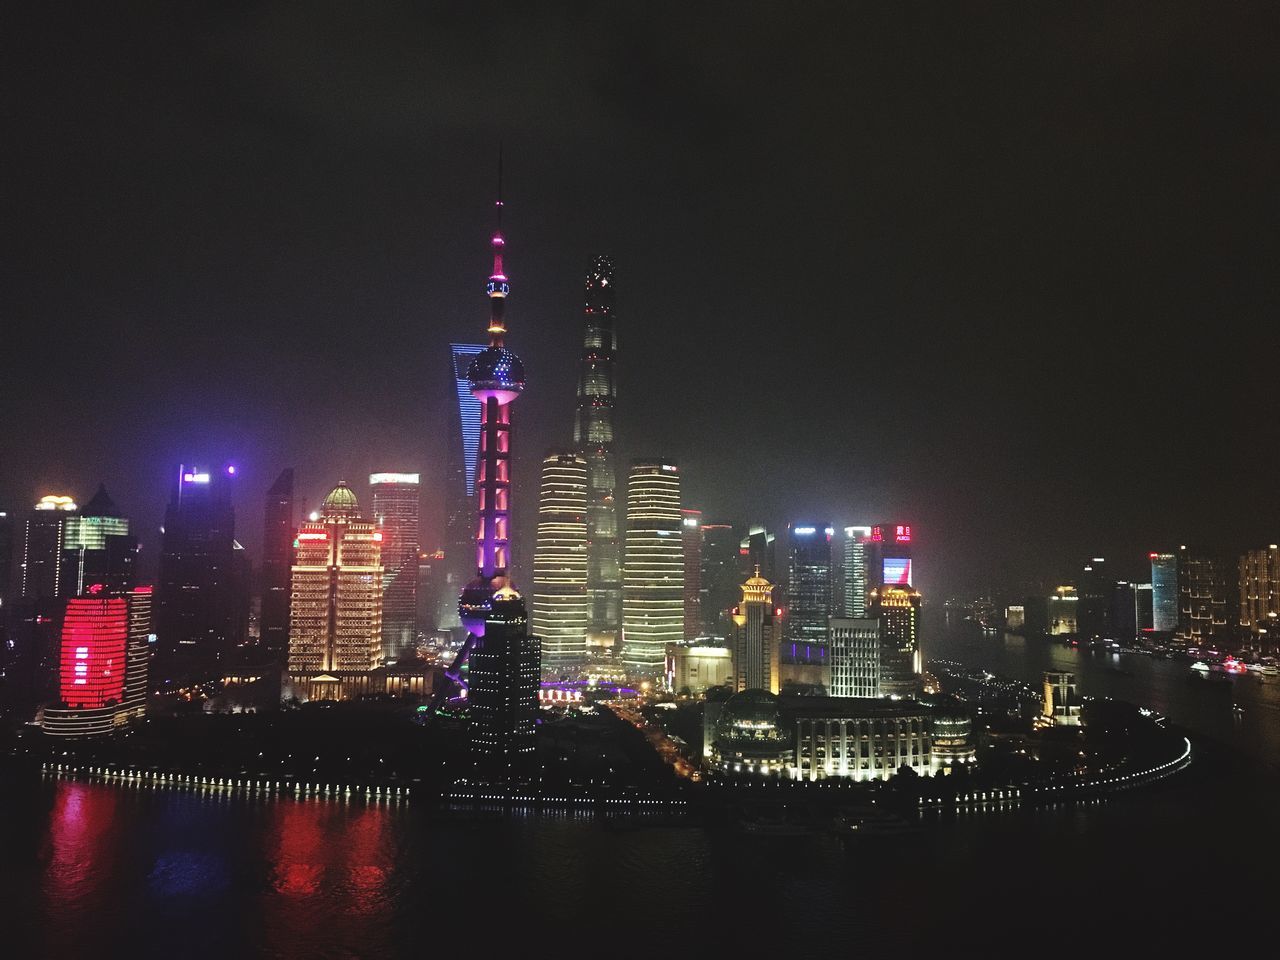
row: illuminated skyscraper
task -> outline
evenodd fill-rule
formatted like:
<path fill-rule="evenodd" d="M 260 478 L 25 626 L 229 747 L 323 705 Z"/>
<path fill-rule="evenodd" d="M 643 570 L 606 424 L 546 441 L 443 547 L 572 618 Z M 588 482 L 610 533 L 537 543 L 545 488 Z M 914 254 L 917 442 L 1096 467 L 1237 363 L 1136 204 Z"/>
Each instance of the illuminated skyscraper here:
<path fill-rule="evenodd" d="M 96 494 L 78 513 L 68 514 L 64 522 L 64 529 L 60 588 L 66 596 L 78 596 L 92 583 L 110 592 L 122 592 L 132 588 L 135 582 L 139 546 L 137 538 L 131 535 L 129 520 L 122 515 L 108 494 L 103 484 Z"/>
<path fill-rule="evenodd" d="M 918 693 L 919 677 L 922 668 L 919 635 L 920 594 L 909 588 L 887 586 L 872 592 L 869 601 L 869 617 L 879 621 L 880 641 L 880 695 L 911 697 Z"/>
<path fill-rule="evenodd" d="M 437 629 L 450 629 L 460 627 L 457 610 L 457 597 L 474 573 L 474 522 L 476 507 L 474 498 L 477 460 L 481 427 L 481 404 L 472 394 L 468 374 L 475 357 L 487 348 L 484 344 L 456 344 L 451 344 L 450 402 L 456 404 L 457 416 L 447 418 L 449 428 L 445 498 L 446 518 L 446 540 L 441 575 L 435 579 L 443 592 L 437 604 L 443 615 L 433 626 Z"/>
<path fill-rule="evenodd" d="M 161 546 L 160 579 L 157 588 L 157 643 L 154 670 L 158 680 L 204 680 L 220 676 L 227 665 L 232 651 L 246 640 L 249 602 L 248 563 L 244 550 L 235 539 L 235 519 L 230 490 L 236 474 L 235 467 L 230 465 L 216 472 L 187 466 L 179 468 L 175 490 L 165 514 Z"/>
<path fill-rule="evenodd" d="M 831 679 L 830 694 L 834 697 L 879 697 L 881 693 L 881 669 L 882 647 L 880 618 L 834 618 L 830 621 L 831 643 Z"/>
<path fill-rule="evenodd" d="M 588 463 L 579 453 L 553 453 L 543 460 L 534 571 L 532 627 L 542 642 L 542 668 L 547 674 L 557 676 L 580 665 L 585 657 L 590 605 L 587 589 L 587 545 Z"/>
<path fill-rule="evenodd" d="M 288 678 L 310 699 L 348 700 L 353 691 L 363 688 L 365 674 L 382 663 L 382 566 L 380 558 L 381 534 L 373 521 L 361 518 L 357 496 L 343 481 L 325 497 L 317 520 L 302 523 L 296 537 L 296 558 L 293 566 L 288 659 Z"/>
<path fill-rule="evenodd" d="M 701 510 L 682 509 L 682 545 L 684 561 L 683 574 L 684 606 L 684 636 L 686 640 L 696 639 L 702 632 L 701 589 L 702 543 Z"/>
<path fill-rule="evenodd" d="M 62 564 L 62 553 L 65 545 L 67 520 L 74 516 L 78 508 L 72 497 L 62 495 L 45 495 L 36 505 L 25 523 L 20 568 L 20 596 L 27 599 L 54 598 L 68 595 L 61 584 Z"/>
<path fill-rule="evenodd" d="M 474 543 L 476 575 L 463 590 L 459 602 L 459 617 L 468 634 L 447 675 L 459 681 L 464 665 L 468 671 L 468 709 L 470 717 L 470 748 L 483 777 L 508 781 L 519 776 L 533 759 L 540 673 L 540 639 L 529 632 L 525 602 L 512 583 L 509 572 L 511 560 L 511 405 L 525 389 L 525 375 L 521 359 L 505 347 L 505 303 L 511 289 L 503 266 L 504 238 L 501 231 L 502 200 L 499 188 L 498 227 L 492 239 L 493 269 L 486 287 L 490 303 L 489 346 L 475 357 L 467 374 L 471 392 L 481 406 L 479 457 L 476 470 L 475 504 L 478 513 Z M 445 692 L 442 688 L 432 706 L 438 709 Z"/>
<path fill-rule="evenodd" d="M 829 681 L 829 621 L 831 617 L 832 583 L 831 540 L 833 529 L 826 523 L 801 522 L 789 525 L 788 577 L 785 591 L 786 639 L 781 655 L 783 681 L 825 686 Z"/>
<path fill-rule="evenodd" d="M 1182 545 L 1177 554 L 1179 617 L 1177 636 L 1189 646 L 1211 645 L 1224 639 L 1229 621 L 1227 611 L 1225 570 L 1217 558 L 1197 549 Z"/>
<path fill-rule="evenodd" d="M 844 546 L 843 583 L 843 611 L 846 618 L 860 618 L 864 616 L 869 586 L 868 569 L 871 526 L 849 526 L 844 528 L 845 538 Z"/>
<path fill-rule="evenodd" d="M 746 537 L 741 540 L 739 552 L 740 572 L 743 578 L 752 576 L 752 571 L 758 567 L 764 579 L 777 583 L 780 573 L 785 576 L 785 569 L 780 570 L 777 560 L 777 544 L 775 535 L 760 525 L 752 525 Z"/>
<path fill-rule="evenodd" d="M 909 587 L 914 584 L 914 574 L 911 561 L 913 537 L 912 525 L 893 522 L 884 522 L 872 526 L 867 550 L 868 564 L 868 589 L 886 586 Z"/>
<path fill-rule="evenodd" d="M 1153 631 L 1158 632 L 1171 633 L 1177 630 L 1179 618 L 1178 587 L 1178 559 L 1175 554 L 1150 552 L 1153 619 Z"/>
<path fill-rule="evenodd" d="M 622 593 L 618 517 L 616 498 L 617 474 L 614 452 L 615 435 L 613 417 L 616 394 L 614 368 L 617 345 L 615 326 L 613 264 L 607 257 L 598 256 L 587 271 L 584 299 L 584 341 L 580 361 L 573 443 L 588 461 L 587 543 L 588 547 L 588 593 L 591 599 L 590 631 L 616 638 L 622 622 Z"/>
<path fill-rule="evenodd" d="M 294 469 L 286 468 L 279 475 L 267 492 L 265 499 L 263 557 L 261 580 L 261 601 L 259 615 L 259 642 L 264 652 L 274 663 L 284 663 L 288 648 L 291 575 L 296 531 L 294 509 Z"/>
<path fill-rule="evenodd" d="M 80 737 L 107 734 L 129 720 L 143 717 L 146 710 L 152 590 L 148 585 L 128 591 L 109 591 L 100 584 L 88 584 L 82 596 L 69 599 L 62 628 L 59 676 L 59 703 L 44 709 L 40 724 L 47 735 Z"/>
<path fill-rule="evenodd" d="M 1248 628 L 1255 635 L 1274 635 L 1280 625 L 1280 546 L 1273 544 L 1265 548 L 1248 551 L 1238 559 L 1238 583 L 1241 626 Z"/>
<path fill-rule="evenodd" d="M 635 677 L 658 677 L 663 671 L 666 644 L 684 640 L 684 571 L 680 479 L 677 465 L 659 460 L 638 460 L 633 463 L 629 476 L 626 527 L 626 559 L 623 584 L 624 664 Z"/>
<path fill-rule="evenodd" d="M 373 518 L 381 534 L 381 560 L 383 568 L 383 598 L 382 619 L 383 659 L 389 661 L 413 657 L 417 632 L 417 595 L 418 577 L 420 476 L 416 473 L 375 473 L 369 477 L 373 498 Z"/>
<path fill-rule="evenodd" d="M 742 597 L 732 615 L 734 628 L 731 648 L 733 665 L 732 687 L 735 692 L 751 689 L 760 689 L 776 694 L 780 688 L 779 655 L 782 639 L 781 633 L 782 619 L 773 603 L 773 585 L 763 578 L 757 568 L 754 575 L 741 585 Z"/>

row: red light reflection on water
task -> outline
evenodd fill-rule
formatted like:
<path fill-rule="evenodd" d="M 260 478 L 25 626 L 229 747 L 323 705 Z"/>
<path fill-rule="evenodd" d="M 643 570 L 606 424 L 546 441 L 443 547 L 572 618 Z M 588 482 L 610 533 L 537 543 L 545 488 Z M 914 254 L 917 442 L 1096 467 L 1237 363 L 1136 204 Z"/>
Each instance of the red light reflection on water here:
<path fill-rule="evenodd" d="M 49 859 L 45 876 L 46 900 L 64 909 L 72 908 L 88 895 L 100 892 L 99 877 L 111 876 L 114 860 L 112 847 L 108 844 L 118 800 L 116 791 L 81 783 L 70 782 L 58 785 L 48 829 Z"/>

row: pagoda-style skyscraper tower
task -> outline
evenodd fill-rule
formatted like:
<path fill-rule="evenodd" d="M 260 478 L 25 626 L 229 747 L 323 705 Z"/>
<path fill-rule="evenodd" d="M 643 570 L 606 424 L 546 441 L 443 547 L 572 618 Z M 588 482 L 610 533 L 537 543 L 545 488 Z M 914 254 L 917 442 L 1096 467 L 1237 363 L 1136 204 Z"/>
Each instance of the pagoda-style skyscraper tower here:
<path fill-rule="evenodd" d="M 493 269 L 486 288 L 490 301 L 489 346 L 474 357 L 468 375 L 472 394 L 481 404 L 481 428 L 475 486 L 477 514 L 476 576 L 462 591 L 458 614 L 469 635 L 448 673 L 455 681 L 466 663 L 472 751 L 487 777 L 509 780 L 534 753 L 534 730 L 540 674 L 540 642 L 529 634 L 525 602 L 510 581 L 511 405 L 525 387 L 522 361 L 505 346 L 506 324 L 503 311 L 510 289 L 503 265 L 504 239 L 501 232 L 502 199 L 499 189 L 497 229 L 492 239 Z"/>
<path fill-rule="evenodd" d="M 591 606 L 588 627 L 594 641 L 606 645 L 616 641 L 622 622 L 622 597 L 618 518 L 615 494 L 617 479 L 614 449 L 613 410 L 617 396 L 614 369 L 617 344 L 615 328 L 613 263 L 608 257 L 598 255 L 589 267 L 586 278 L 584 302 L 584 339 L 581 357 L 574 430 L 574 444 L 588 465 L 587 512 L 587 588 Z"/>

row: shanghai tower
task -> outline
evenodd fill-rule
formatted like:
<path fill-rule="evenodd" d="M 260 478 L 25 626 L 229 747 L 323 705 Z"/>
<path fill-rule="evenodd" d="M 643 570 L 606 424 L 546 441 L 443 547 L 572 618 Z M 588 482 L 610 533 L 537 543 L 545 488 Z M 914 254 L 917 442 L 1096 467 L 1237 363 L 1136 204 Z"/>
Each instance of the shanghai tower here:
<path fill-rule="evenodd" d="M 622 604 L 621 571 L 616 498 L 617 479 L 614 448 L 614 411 L 616 388 L 614 367 L 617 345 L 615 328 L 613 263 L 608 257 L 598 255 L 587 270 L 584 301 L 584 341 L 581 355 L 573 442 L 586 461 L 588 474 L 587 497 L 587 590 L 590 601 L 588 629 L 593 640 L 607 647 L 617 639 L 621 625 Z"/>

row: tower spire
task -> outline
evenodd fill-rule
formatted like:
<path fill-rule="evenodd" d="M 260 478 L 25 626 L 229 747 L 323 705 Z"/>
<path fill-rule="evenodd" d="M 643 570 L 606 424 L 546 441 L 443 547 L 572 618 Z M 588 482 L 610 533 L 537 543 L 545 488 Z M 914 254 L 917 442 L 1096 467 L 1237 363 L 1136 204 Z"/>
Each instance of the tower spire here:
<path fill-rule="evenodd" d="M 491 241 L 493 254 L 493 270 L 485 288 L 491 304 L 491 313 L 487 332 L 490 337 L 490 346 L 501 348 L 504 344 L 506 329 L 504 314 L 505 300 L 509 293 L 509 283 L 504 271 L 503 256 L 505 242 L 502 232 L 502 212 L 503 208 L 502 189 L 503 160 L 501 142 L 499 148 L 497 198 L 495 204 L 497 215 L 497 224 Z"/>

